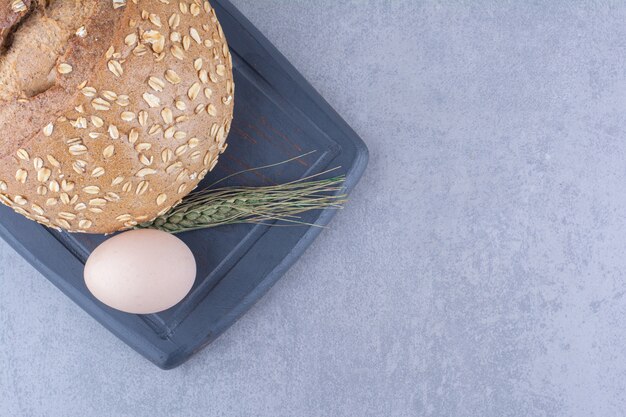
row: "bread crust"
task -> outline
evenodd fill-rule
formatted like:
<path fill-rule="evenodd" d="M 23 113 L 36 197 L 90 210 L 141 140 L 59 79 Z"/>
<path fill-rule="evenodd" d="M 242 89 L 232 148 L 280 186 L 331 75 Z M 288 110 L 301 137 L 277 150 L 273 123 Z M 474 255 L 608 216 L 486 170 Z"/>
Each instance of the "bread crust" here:
<path fill-rule="evenodd" d="M 215 13 L 207 1 L 195 0 L 162 2 L 155 0 L 94 0 L 82 2 L 91 12 L 85 20 L 79 21 L 57 58 L 47 88 L 31 96 L 21 89 L 0 104 L 0 200 L 21 214 L 46 225 L 71 231 L 93 233 L 112 233 L 155 218 L 180 202 L 216 164 L 219 156 L 226 148 L 226 140 L 233 114 L 234 92 L 231 55 Z M 15 69 L 18 75 L 32 70 L 27 64 Z M 13 36 L 20 37 L 19 29 Z"/>

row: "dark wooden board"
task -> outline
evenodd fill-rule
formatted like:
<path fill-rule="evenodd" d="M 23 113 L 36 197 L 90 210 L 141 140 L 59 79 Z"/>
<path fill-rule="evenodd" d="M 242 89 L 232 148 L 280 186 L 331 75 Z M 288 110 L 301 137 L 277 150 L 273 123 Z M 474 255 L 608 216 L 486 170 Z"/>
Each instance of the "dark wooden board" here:
<path fill-rule="evenodd" d="M 82 276 L 84 263 L 92 250 L 104 240 L 105 236 L 60 233 L 31 222 L 3 206 L 0 210 L 0 235 L 45 276 L 88 313 L 135 350 L 161 368 L 170 369 L 179 365 L 216 338 L 252 306 L 286 271 L 300 256 L 321 231 L 321 227 L 270 227 L 266 225 L 237 225 L 187 233 L 179 235 L 191 248 L 198 263 L 198 276 L 191 294 L 178 305 L 163 313 L 142 316 L 122 313 L 106 307 L 92 297 L 85 287 Z M 217 167 L 204 181 L 205 185 L 234 172 L 277 162 L 312 151 L 316 152 L 298 161 L 260 172 L 250 173 L 230 179 L 226 185 L 266 185 L 289 181 L 339 166 L 339 172 L 347 175 L 346 187 L 348 192 L 355 186 L 367 164 L 368 153 L 364 143 L 287 61 L 231 3 L 225 0 L 213 0 L 213 4 L 229 41 L 235 69 L 236 93 L 235 116 L 227 150 Z M 318 226 L 327 225 L 336 211 L 318 211 L 305 214 L 304 220 Z"/>

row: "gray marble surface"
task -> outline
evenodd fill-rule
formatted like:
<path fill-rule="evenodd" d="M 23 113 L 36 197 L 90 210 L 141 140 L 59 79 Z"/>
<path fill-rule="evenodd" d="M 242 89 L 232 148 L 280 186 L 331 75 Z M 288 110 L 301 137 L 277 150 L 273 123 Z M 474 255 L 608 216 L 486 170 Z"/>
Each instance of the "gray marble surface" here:
<path fill-rule="evenodd" d="M 309 250 L 301 261 L 241 320 L 219 340 L 179 369 L 164 373 L 145 361 L 77 308 L 4 243 L 0 244 L 0 416 L 147 416 L 485 416 L 623 416 L 626 409 L 626 255 L 626 5 L 612 2 L 487 2 L 349 1 L 233 0 L 364 138 L 371 151 L 371 163 L 351 202 Z"/>

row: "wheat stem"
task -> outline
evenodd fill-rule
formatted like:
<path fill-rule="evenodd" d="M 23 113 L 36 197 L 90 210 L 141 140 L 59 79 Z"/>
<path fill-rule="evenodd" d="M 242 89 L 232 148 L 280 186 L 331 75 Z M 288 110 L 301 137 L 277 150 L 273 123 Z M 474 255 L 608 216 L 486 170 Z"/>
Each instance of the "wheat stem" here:
<path fill-rule="evenodd" d="M 279 185 L 260 187 L 227 187 L 215 189 L 208 189 L 190 194 L 179 206 L 152 221 L 138 226 L 138 228 L 153 228 L 173 233 L 177 233 L 238 223 L 267 224 L 278 221 L 284 224 L 311 225 L 299 219 L 299 215 L 310 210 L 341 209 L 346 200 L 346 194 L 338 194 L 343 190 L 344 176 L 321 180 L 310 180 L 324 173 Z"/>

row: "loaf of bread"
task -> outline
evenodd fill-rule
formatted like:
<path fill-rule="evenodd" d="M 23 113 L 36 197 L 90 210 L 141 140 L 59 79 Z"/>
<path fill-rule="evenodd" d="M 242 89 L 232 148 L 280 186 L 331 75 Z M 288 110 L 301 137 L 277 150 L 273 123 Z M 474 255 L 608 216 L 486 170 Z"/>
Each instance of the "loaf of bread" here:
<path fill-rule="evenodd" d="M 0 200 L 19 213 L 48 226 L 77 232 L 108 233 L 129 228 L 165 213 L 196 187 L 202 178 L 215 167 L 219 155 L 224 151 L 233 113 L 234 88 L 231 56 L 216 14 L 207 0 L 0 0 Z"/>

